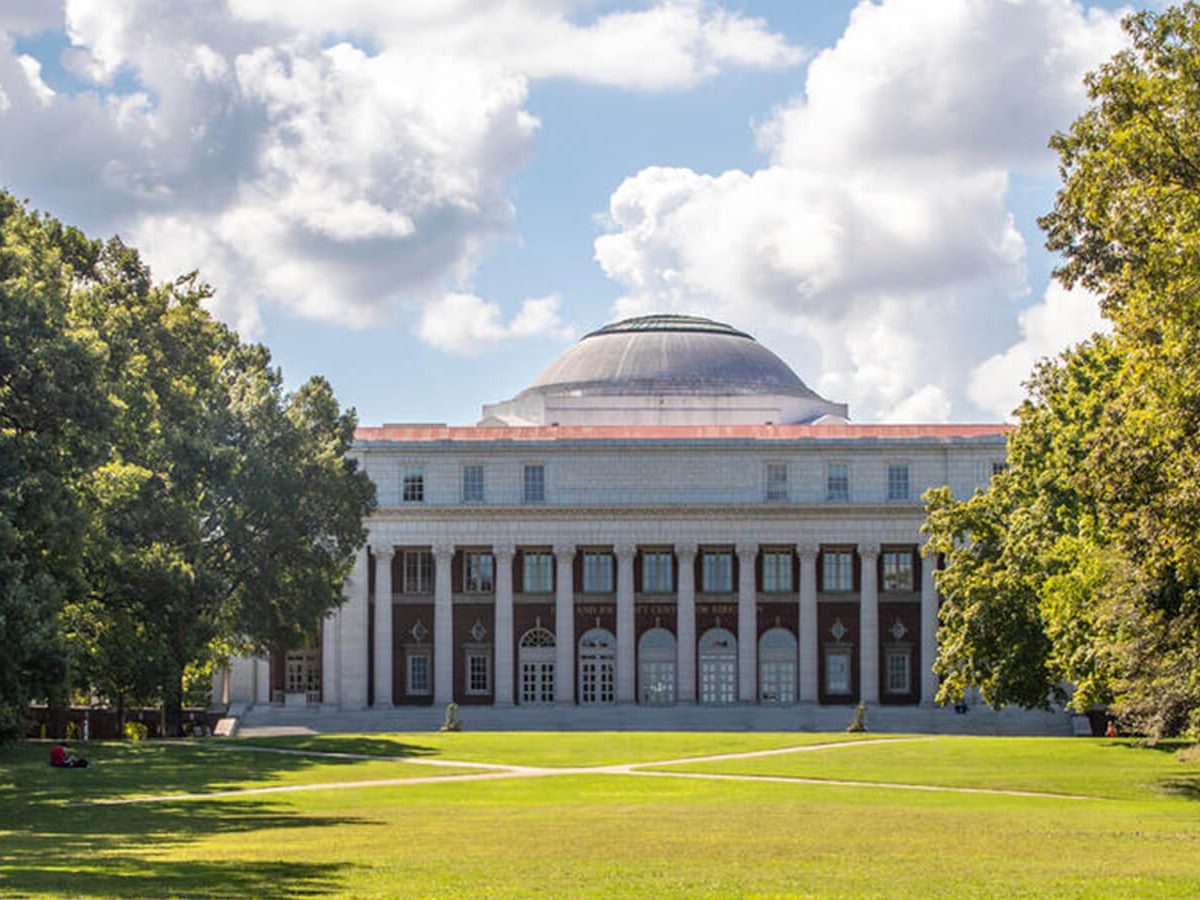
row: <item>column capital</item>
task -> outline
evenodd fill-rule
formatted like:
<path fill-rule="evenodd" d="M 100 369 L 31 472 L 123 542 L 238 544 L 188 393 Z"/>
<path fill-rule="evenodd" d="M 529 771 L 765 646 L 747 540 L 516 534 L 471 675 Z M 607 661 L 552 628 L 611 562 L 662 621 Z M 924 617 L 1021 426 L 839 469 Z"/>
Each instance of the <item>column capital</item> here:
<path fill-rule="evenodd" d="M 572 543 L 556 543 L 553 547 L 553 552 L 558 562 L 572 562 L 576 553 L 576 545 Z"/>
<path fill-rule="evenodd" d="M 377 560 L 390 560 L 395 554 L 395 549 L 393 545 L 389 545 L 376 548 L 373 546 L 372 551 Z"/>
<path fill-rule="evenodd" d="M 865 542 L 857 545 L 859 555 L 864 558 L 876 559 L 880 554 L 880 544 L 877 542 Z"/>
<path fill-rule="evenodd" d="M 758 552 L 759 546 L 757 543 L 743 542 L 736 545 L 736 552 L 740 560 L 744 560 L 748 557 L 752 559 L 756 557 Z"/>
<path fill-rule="evenodd" d="M 815 561 L 820 551 L 820 544 L 816 541 L 804 541 L 796 544 L 797 553 L 802 559 Z"/>
<path fill-rule="evenodd" d="M 516 553 L 515 544 L 511 543 L 501 543 L 493 544 L 492 549 L 492 553 L 497 562 L 502 561 L 506 561 L 511 562 Z"/>
<path fill-rule="evenodd" d="M 449 562 L 452 558 L 455 551 L 454 543 L 444 542 L 432 544 L 432 554 L 437 562 Z"/>
<path fill-rule="evenodd" d="M 690 563 L 694 560 L 698 552 L 698 547 L 696 543 L 691 542 L 689 543 L 678 543 L 674 545 L 674 551 L 676 555 L 681 563 Z"/>
<path fill-rule="evenodd" d="M 632 543 L 625 542 L 614 545 L 614 554 L 619 561 L 632 561 L 636 555 L 637 551 L 636 545 Z"/>

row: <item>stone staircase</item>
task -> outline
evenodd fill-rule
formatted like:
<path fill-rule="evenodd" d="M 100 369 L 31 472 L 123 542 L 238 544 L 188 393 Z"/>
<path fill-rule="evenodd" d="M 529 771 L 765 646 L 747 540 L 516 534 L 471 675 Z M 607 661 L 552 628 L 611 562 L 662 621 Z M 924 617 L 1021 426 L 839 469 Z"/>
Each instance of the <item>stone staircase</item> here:
<path fill-rule="evenodd" d="M 506 708 L 461 706 L 458 713 L 466 731 L 750 731 L 843 732 L 853 717 L 853 706 L 798 705 L 781 707 L 753 706 L 710 707 L 690 705 L 663 706 L 521 706 Z M 260 705 L 248 708 L 239 722 L 238 735 L 244 737 L 290 734 L 377 732 L 419 732 L 436 730 L 442 723 L 444 711 L 441 707 L 399 707 L 391 709 L 346 710 L 319 707 L 293 708 Z M 1015 709 L 992 710 L 985 707 L 973 707 L 961 715 L 950 708 L 896 707 L 871 707 L 866 716 L 869 731 L 883 733 L 911 733 L 1068 736 L 1072 734 L 1071 717 L 1065 712 L 1048 713 Z"/>

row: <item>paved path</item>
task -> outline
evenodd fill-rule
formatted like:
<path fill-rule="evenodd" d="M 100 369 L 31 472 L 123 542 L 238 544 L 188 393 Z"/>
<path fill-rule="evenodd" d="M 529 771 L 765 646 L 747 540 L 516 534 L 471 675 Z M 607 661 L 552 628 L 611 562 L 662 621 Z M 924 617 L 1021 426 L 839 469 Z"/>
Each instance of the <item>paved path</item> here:
<path fill-rule="evenodd" d="M 271 794 L 417 785 L 448 782 L 480 781 L 568 775 L 609 775 L 812 785 L 874 789 L 977 794 L 1063 800 L 1103 800 L 1103 797 L 1022 790 L 845 780 L 805 777 L 664 771 L 659 767 L 838 749 L 883 743 L 896 743 L 929 740 L 927 737 L 846 741 L 633 763 L 574 767 L 540 767 L 328 751 L 315 751 L 226 744 L 228 752 L 256 752 L 309 757 L 403 762 L 412 764 L 483 771 L 469 771 L 444 775 L 276 786 L 195 793 L 181 793 L 86 801 L 69 805 L 121 805 L 244 797 Z"/>

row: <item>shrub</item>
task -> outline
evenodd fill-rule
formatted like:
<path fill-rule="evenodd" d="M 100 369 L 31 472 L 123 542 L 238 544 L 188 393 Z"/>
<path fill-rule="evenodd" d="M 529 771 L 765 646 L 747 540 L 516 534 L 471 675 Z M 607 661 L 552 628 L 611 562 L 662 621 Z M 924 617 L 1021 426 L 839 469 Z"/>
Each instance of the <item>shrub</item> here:
<path fill-rule="evenodd" d="M 847 728 L 847 732 L 854 733 L 867 732 L 866 717 L 866 704 L 861 702 L 856 707 L 852 721 Z"/>
<path fill-rule="evenodd" d="M 148 735 L 148 729 L 147 725 L 141 722 L 131 721 L 124 724 L 124 735 L 127 740 L 134 741 L 142 741 L 146 739 Z"/>
<path fill-rule="evenodd" d="M 458 704 L 451 702 L 447 706 L 443 723 L 439 730 L 443 732 L 457 732 L 463 730 L 463 724 L 461 720 L 458 716 Z"/>

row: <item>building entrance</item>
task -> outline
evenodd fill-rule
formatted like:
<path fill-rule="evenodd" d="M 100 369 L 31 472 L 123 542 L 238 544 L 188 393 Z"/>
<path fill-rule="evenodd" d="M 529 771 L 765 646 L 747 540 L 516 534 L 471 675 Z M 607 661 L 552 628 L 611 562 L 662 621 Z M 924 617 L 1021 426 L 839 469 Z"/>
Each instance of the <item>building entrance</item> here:
<path fill-rule="evenodd" d="M 615 663 L 616 643 L 614 635 L 605 629 L 596 628 L 588 631 L 582 636 L 579 646 L 579 671 L 580 675 L 579 702 L 583 705 L 611 704 L 615 702 Z"/>
<path fill-rule="evenodd" d="M 639 665 L 639 697 L 642 704 L 658 705 L 674 703 L 676 698 L 676 639 L 670 631 L 660 627 L 651 629 L 642 635 L 638 645 Z"/>
<path fill-rule="evenodd" d="M 553 633 L 544 628 L 536 627 L 526 632 L 521 638 L 519 644 L 519 659 L 520 685 L 519 702 L 524 705 L 554 703 L 555 667 L 555 642 Z"/>
<path fill-rule="evenodd" d="M 701 636 L 698 647 L 699 667 L 699 700 L 701 704 L 712 705 L 734 704 L 737 699 L 737 638 L 728 629 L 714 628 L 707 631 Z"/>

